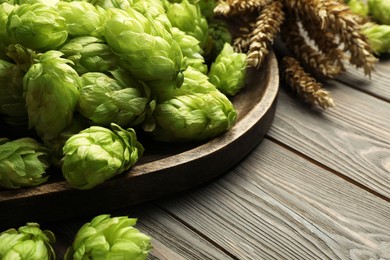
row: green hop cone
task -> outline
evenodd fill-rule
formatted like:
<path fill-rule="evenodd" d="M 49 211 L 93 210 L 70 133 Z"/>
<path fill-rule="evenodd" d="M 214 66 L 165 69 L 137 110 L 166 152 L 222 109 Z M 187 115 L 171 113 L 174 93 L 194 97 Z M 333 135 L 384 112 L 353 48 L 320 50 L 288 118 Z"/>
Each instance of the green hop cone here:
<path fill-rule="evenodd" d="M 65 143 L 70 137 L 89 127 L 89 121 L 80 115 L 76 113 L 73 117 L 71 123 L 63 130 L 58 134 L 55 138 L 45 142 L 44 144 L 50 151 L 50 161 L 51 165 L 61 168 L 62 164 L 61 160 L 63 156 L 63 152 L 62 150 Z"/>
<path fill-rule="evenodd" d="M 135 80 L 127 74 L 124 70 L 119 69 L 111 72 L 111 76 L 97 72 L 89 72 L 82 75 L 82 89 L 80 94 L 78 111 L 85 117 L 91 120 L 93 123 L 104 126 L 109 126 L 111 122 L 115 123 L 121 126 L 134 126 L 142 122 L 149 100 L 150 94 L 149 88 L 144 84 Z"/>
<path fill-rule="evenodd" d="M 89 36 L 102 37 L 102 33 L 105 21 L 105 11 L 102 7 L 94 5 L 88 2 L 83 1 L 79 1 L 65 2 L 62 1 L 57 4 L 57 8 L 60 15 L 65 18 L 67 26 L 67 30 L 69 35 L 74 37 L 79 36 Z"/>
<path fill-rule="evenodd" d="M 6 28 L 7 23 L 9 15 L 16 6 L 13 5 L 6 2 L 2 2 L 0 5 L 0 53 L 3 52 L 4 48 L 10 43 L 10 40 L 7 33 Z M 1 56 L 0 56 L 0 58 L 5 58 Z M 4 55 L 2 54 L 0 54 L 0 55 Z"/>
<path fill-rule="evenodd" d="M 172 27 L 171 31 L 174 39 L 179 45 L 182 51 L 184 57 L 191 58 L 196 58 L 203 59 L 202 55 L 203 51 L 200 47 L 199 45 L 199 41 L 194 37 L 186 33 L 175 27 Z"/>
<path fill-rule="evenodd" d="M 113 217 L 105 214 L 94 217 L 90 222 L 83 225 L 76 234 L 73 244 L 67 251 L 64 260 L 70 260 L 93 259 L 112 259 L 135 260 L 142 260 L 146 259 L 152 247 L 151 242 L 151 238 L 134 227 L 136 223 L 137 219 L 125 216 Z"/>
<path fill-rule="evenodd" d="M 14 229 L 10 229 L 0 233 L 0 259 L 5 260 L 50 260 L 55 259 L 55 253 L 53 247 L 56 239 L 54 235 L 51 231 L 47 230 L 41 230 L 40 225 L 36 223 L 27 223 L 26 225 L 18 228 L 18 230 Z"/>
<path fill-rule="evenodd" d="M 167 3 L 166 12 L 167 16 L 173 27 L 176 27 L 190 35 L 194 36 L 199 42 L 200 47 L 203 49 L 207 45 L 209 35 L 208 30 L 208 24 L 206 18 L 202 14 L 199 6 L 197 3 L 191 4 L 188 0 L 184 0 L 179 3 Z"/>
<path fill-rule="evenodd" d="M 82 36 L 71 39 L 67 42 L 58 50 L 65 54 L 63 57 L 70 60 L 74 63 L 72 66 L 80 75 L 89 72 L 106 72 L 113 69 L 117 68 L 117 59 L 110 48 L 105 41 L 99 38 L 91 36 Z"/>
<path fill-rule="evenodd" d="M 247 55 L 244 53 L 235 53 L 232 47 L 229 43 L 225 43 L 224 47 L 220 54 L 217 57 L 214 63 L 212 64 L 208 75 L 211 83 L 215 85 L 220 91 L 226 95 L 230 95 L 232 96 L 238 93 L 245 85 L 245 80 L 247 65 Z"/>
<path fill-rule="evenodd" d="M 13 9 L 8 18 L 6 29 L 8 35 L 12 43 L 18 43 L 35 50 L 45 51 L 47 50 L 54 49 L 62 44 L 67 39 L 68 35 L 66 28 L 67 28 L 64 18 L 57 12 L 55 8 L 41 3 L 36 3 L 34 4 L 23 4 Z"/>
<path fill-rule="evenodd" d="M 105 37 L 109 46 L 120 59 L 121 66 L 127 70 L 135 77 L 140 80 L 149 81 L 163 80 L 175 82 L 179 80 L 178 85 L 181 85 L 179 74 L 181 70 L 183 56 L 179 46 L 173 39 L 172 35 L 159 23 L 147 18 L 144 15 L 130 8 L 125 11 L 114 9 L 110 9 L 105 28 Z"/>
<path fill-rule="evenodd" d="M 212 20 L 214 17 L 214 10 L 217 5 L 218 1 L 216 0 L 197 0 L 199 6 L 202 14 L 208 21 Z M 193 1 L 191 2 L 196 2 L 194 1 Z"/>
<path fill-rule="evenodd" d="M 134 130 L 130 128 L 126 130 L 113 123 L 111 125 L 112 130 L 98 126 L 92 126 L 69 138 L 66 142 L 63 148 L 62 172 L 64 177 L 72 187 L 79 189 L 90 189 L 107 180 L 127 170 L 136 163 L 143 153 L 143 146 L 137 140 L 136 134 Z"/>
<path fill-rule="evenodd" d="M 34 61 L 37 57 L 38 53 L 35 51 L 20 44 L 9 44 L 5 49 L 6 54 L 8 59 L 11 59 L 22 71 L 27 72 L 32 65 Z"/>
<path fill-rule="evenodd" d="M 379 54 L 384 53 L 390 53 L 390 25 L 381 25 L 373 23 L 368 23 L 363 26 L 362 33 L 366 36 L 371 47 L 375 52 Z"/>
<path fill-rule="evenodd" d="M 3 118 L 5 122 L 9 124 L 16 125 L 24 125 L 27 121 L 27 112 L 25 106 L 25 99 L 23 96 L 23 78 L 24 74 L 18 66 L 14 64 L 4 60 L 0 60 L 0 82 L 3 82 L 0 85 L 0 118 Z"/>
<path fill-rule="evenodd" d="M 48 177 L 45 172 L 49 165 L 47 161 L 49 157 L 47 149 L 35 140 L 29 137 L 27 137 L 5 142 L 0 145 L 0 186 L 10 189 L 14 189 L 29 186 L 35 186 L 47 181 Z"/>
<path fill-rule="evenodd" d="M 216 90 L 206 93 L 197 93 L 185 95 L 180 95 L 163 102 L 157 104 L 153 114 L 155 125 L 154 129 L 149 126 L 151 133 L 155 140 L 167 142 L 183 142 L 205 140 L 210 139 L 224 132 L 232 127 L 235 122 L 237 114 L 232 104 L 226 96 Z"/>
<path fill-rule="evenodd" d="M 368 0 L 367 3 L 368 3 L 369 13 L 373 19 L 375 21 L 379 23 L 379 24 L 383 24 L 390 25 L 390 1 L 388 0 Z"/>
<path fill-rule="evenodd" d="M 173 85 L 165 85 L 163 81 L 161 84 L 157 84 L 153 85 L 153 94 L 156 98 L 159 103 L 163 102 L 178 96 L 183 95 L 188 95 L 196 93 L 201 93 L 205 94 L 209 92 L 215 91 L 218 89 L 214 85 L 210 83 L 207 76 L 195 68 L 188 66 L 183 72 L 184 78 L 182 86 L 178 88 Z"/>
<path fill-rule="evenodd" d="M 232 44 L 232 36 L 229 29 L 228 25 L 225 21 L 221 20 L 213 19 L 213 20 L 209 22 L 209 32 L 211 40 L 210 40 L 205 52 L 207 52 L 207 60 L 212 62 L 212 60 L 213 62 L 222 50 L 226 42 L 227 43 Z"/>
<path fill-rule="evenodd" d="M 365 17 L 368 15 L 369 9 L 367 4 L 366 1 L 360 0 L 349 0 L 347 4 L 351 10 L 353 12 L 361 16 Z"/>
<path fill-rule="evenodd" d="M 81 83 L 80 78 L 75 70 L 69 64 L 69 60 L 61 58 L 62 52 L 52 50 L 40 55 L 36 64 L 32 65 L 24 77 L 24 94 L 26 98 L 26 105 L 29 121 L 29 128 L 34 127 L 38 135 L 45 141 L 55 138 L 64 128 L 68 126 L 72 119 L 73 113 L 76 107 L 78 100 Z"/>

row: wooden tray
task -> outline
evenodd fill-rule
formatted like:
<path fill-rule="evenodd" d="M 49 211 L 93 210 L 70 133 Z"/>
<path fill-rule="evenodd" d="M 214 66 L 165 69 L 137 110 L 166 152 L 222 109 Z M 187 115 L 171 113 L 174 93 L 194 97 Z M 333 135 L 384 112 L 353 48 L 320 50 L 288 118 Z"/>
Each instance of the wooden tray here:
<path fill-rule="evenodd" d="M 76 216 L 106 213 L 111 210 L 158 198 L 185 190 L 211 180 L 224 173 L 240 161 L 252 151 L 263 138 L 270 126 L 274 117 L 279 81 L 278 65 L 274 53 L 270 53 L 264 64 L 260 70 L 248 69 L 247 86 L 232 100 L 238 112 L 238 121 L 232 129 L 224 134 L 206 143 L 188 144 L 174 144 L 145 143 L 141 140 L 145 148 L 145 154 L 130 171 L 106 182 L 101 185 L 90 190 L 83 191 L 71 189 L 63 179 L 59 178 L 42 185 L 35 187 L 16 190 L 0 190 L 0 226 L 12 227 L 22 225 L 29 221 L 39 222 L 43 221 L 60 220 Z"/>

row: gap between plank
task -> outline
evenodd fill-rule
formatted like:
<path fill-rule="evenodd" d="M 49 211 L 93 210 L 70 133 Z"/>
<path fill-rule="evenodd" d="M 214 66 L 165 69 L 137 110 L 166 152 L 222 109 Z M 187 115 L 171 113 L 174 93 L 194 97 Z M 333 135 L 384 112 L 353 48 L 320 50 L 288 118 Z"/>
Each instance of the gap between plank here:
<path fill-rule="evenodd" d="M 334 174 L 343 179 L 360 188 L 381 199 L 385 200 L 386 202 L 390 202 L 390 198 L 387 197 L 373 190 L 368 187 L 341 173 L 319 162 L 299 151 L 287 145 L 272 137 L 266 134 L 265 138 L 286 149 L 292 152 L 314 164 Z"/>
<path fill-rule="evenodd" d="M 157 202 L 152 202 L 156 207 L 160 208 L 160 209 L 168 214 L 177 221 L 179 222 L 192 231 L 207 241 L 216 248 L 218 249 L 230 257 L 235 260 L 240 260 L 237 257 L 214 241 L 210 238 L 199 231 L 195 228 L 190 225 L 186 222 L 182 220 L 182 219 L 178 217 L 172 212 L 159 205 Z"/>

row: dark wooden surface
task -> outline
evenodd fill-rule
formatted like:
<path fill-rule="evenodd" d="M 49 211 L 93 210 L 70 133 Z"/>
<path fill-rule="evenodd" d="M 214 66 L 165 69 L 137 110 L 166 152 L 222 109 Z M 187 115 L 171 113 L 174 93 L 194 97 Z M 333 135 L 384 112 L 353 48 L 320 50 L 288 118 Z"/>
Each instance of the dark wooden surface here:
<path fill-rule="evenodd" d="M 266 136 L 244 160 L 221 176 L 191 189 L 159 199 L 120 209 L 106 212 L 114 216 L 125 215 L 138 218 L 137 228 L 152 237 L 153 249 L 148 259 L 386 259 L 390 258 L 390 57 L 383 57 L 369 81 L 361 72 L 352 68 L 335 80 L 326 82 L 325 87 L 331 91 L 337 106 L 326 111 L 311 108 L 300 102 L 284 85 L 280 88 L 274 121 Z M 43 227 L 54 231 L 57 237 L 56 249 L 60 259 L 83 223 L 88 222 L 94 215 L 87 215 L 63 221 L 45 222 Z"/>

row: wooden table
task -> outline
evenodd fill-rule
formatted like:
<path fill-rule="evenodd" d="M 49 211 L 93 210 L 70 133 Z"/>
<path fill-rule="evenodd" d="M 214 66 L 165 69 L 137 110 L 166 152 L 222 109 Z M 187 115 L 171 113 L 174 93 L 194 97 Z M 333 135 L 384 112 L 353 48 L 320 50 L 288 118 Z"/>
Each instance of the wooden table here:
<path fill-rule="evenodd" d="M 326 111 L 310 108 L 301 102 L 283 85 L 280 89 L 276 114 L 271 128 L 263 141 L 237 166 L 217 179 L 188 191 L 165 198 L 132 207 L 110 212 L 114 216 L 125 215 L 138 218 L 137 228 L 152 237 L 153 248 L 149 259 L 390 259 L 390 56 L 382 58 L 370 80 L 359 70 L 350 68 L 336 80 L 326 82 L 325 86 L 333 95 L 337 106 Z M 83 223 L 88 221 L 94 216 L 87 216 L 59 223 L 47 223 L 45 227 L 55 232 L 57 237 L 56 249 L 60 259 Z"/>

